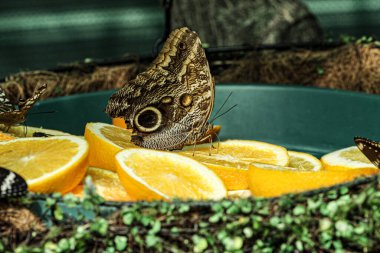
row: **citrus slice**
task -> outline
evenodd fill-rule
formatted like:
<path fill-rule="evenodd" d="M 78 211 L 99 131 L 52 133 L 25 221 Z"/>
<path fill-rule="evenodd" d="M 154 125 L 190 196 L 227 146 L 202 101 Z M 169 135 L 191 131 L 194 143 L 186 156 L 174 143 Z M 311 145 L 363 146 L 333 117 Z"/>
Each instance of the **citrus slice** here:
<path fill-rule="evenodd" d="M 4 167 L 16 172 L 26 179 L 30 191 L 44 193 L 59 192 L 64 193 L 74 188 L 84 177 L 88 163 L 88 145 L 86 141 L 79 137 L 71 136 L 61 136 L 57 137 L 37 138 L 21 138 L 4 142 L 0 142 L 0 166 Z"/>
<path fill-rule="evenodd" d="M 299 170 L 294 168 L 255 163 L 254 165 L 249 168 L 248 175 L 248 180 L 250 189 L 253 195 L 257 197 L 274 197 L 289 193 L 294 193 L 327 187 L 346 182 L 351 181 L 357 177 L 370 175 L 367 170 L 363 169 L 337 171 L 329 170 L 309 171 Z"/>
<path fill-rule="evenodd" d="M 252 195 L 251 191 L 249 190 L 232 190 L 234 191 L 229 191 L 227 192 L 228 198 L 234 199 L 247 198 L 251 197 Z"/>
<path fill-rule="evenodd" d="M 7 133 L 1 132 L 0 130 L 0 141 L 6 141 L 15 139 L 15 137 Z"/>
<path fill-rule="evenodd" d="M 92 181 L 98 194 L 106 200 L 111 201 L 132 201 L 133 199 L 131 196 L 130 197 L 121 183 L 117 173 L 111 171 L 93 167 L 89 167 L 87 170 L 86 176 L 91 176 Z M 83 184 L 80 184 L 70 192 L 80 197 L 83 197 Z"/>
<path fill-rule="evenodd" d="M 248 182 L 247 180 L 249 163 L 241 161 L 241 160 L 232 156 L 226 155 L 215 154 L 211 155 L 200 152 L 195 153 L 188 151 L 183 151 L 178 153 L 200 162 L 216 173 L 222 180 L 227 190 L 241 190 L 248 189 Z"/>
<path fill-rule="evenodd" d="M 116 155 L 116 159 L 117 171 L 121 181 L 129 194 L 139 200 L 151 200 L 158 199 L 169 200 L 174 198 L 203 200 L 204 199 L 220 199 L 226 196 L 227 193 L 224 184 L 216 174 L 200 163 L 194 160 L 172 152 L 168 152 L 144 149 L 127 149 L 120 152 Z"/>
<path fill-rule="evenodd" d="M 127 127 L 125 123 L 124 118 L 113 118 L 112 120 L 112 124 L 119 127 L 126 129 Z"/>
<path fill-rule="evenodd" d="M 131 131 L 126 129 L 103 123 L 87 123 L 85 130 L 85 138 L 88 142 L 90 146 L 89 157 L 89 165 L 91 166 L 109 170 L 116 171 L 114 160 L 116 153 L 126 148 L 136 148 L 137 146 L 130 142 L 131 138 Z"/>
<path fill-rule="evenodd" d="M 368 171 L 369 174 L 376 173 L 379 169 L 369 161 L 369 160 L 356 146 L 352 146 L 347 148 L 341 149 L 327 154 L 322 157 L 321 161 L 323 165 L 326 170 L 346 170 L 359 169 Z"/>
<path fill-rule="evenodd" d="M 33 134 L 37 133 L 41 133 L 46 134 L 50 136 L 62 136 L 71 135 L 68 133 L 56 130 L 40 128 L 36 127 L 25 126 L 21 125 L 15 126 L 10 127 L 7 131 L 5 126 L 0 124 L 0 131 L 5 131 L 6 129 L 6 133 L 12 135 L 16 137 L 33 137 Z"/>
<path fill-rule="evenodd" d="M 322 169 L 322 164 L 319 159 L 309 154 L 305 153 L 292 151 L 288 151 L 290 161 L 288 166 L 299 170 L 310 171 L 317 171 Z"/>
<path fill-rule="evenodd" d="M 263 142 L 247 140 L 230 140 L 212 144 L 215 148 L 210 149 L 210 145 L 202 145 L 196 146 L 195 151 L 195 156 L 199 154 L 199 153 L 209 155 L 211 150 L 211 155 L 217 154 L 221 156 L 226 156 L 233 157 L 241 161 L 250 163 L 253 162 L 269 164 L 284 166 L 287 166 L 289 162 L 289 158 L 287 150 L 283 147 Z M 187 147 L 188 151 L 191 151 L 191 147 Z"/>

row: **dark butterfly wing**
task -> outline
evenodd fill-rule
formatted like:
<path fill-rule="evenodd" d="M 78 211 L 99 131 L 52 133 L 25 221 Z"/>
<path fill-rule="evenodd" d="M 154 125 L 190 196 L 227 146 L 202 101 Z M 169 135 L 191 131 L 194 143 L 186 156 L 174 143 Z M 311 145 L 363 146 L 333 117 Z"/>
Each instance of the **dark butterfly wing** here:
<path fill-rule="evenodd" d="M 361 151 L 376 167 L 380 168 L 380 142 L 376 142 L 366 138 L 360 137 L 355 137 L 354 140 L 357 146 Z"/>
<path fill-rule="evenodd" d="M 15 106 L 11 103 L 6 95 L 4 90 L 1 87 L 0 89 L 0 113 L 5 112 L 9 112 L 15 110 Z"/>
<path fill-rule="evenodd" d="M 4 168 L 0 167 L 0 199 L 3 198 L 15 197 L 20 196 L 26 195 L 28 189 L 26 181 L 19 175 L 16 173 Z"/>
<path fill-rule="evenodd" d="M 32 96 L 24 101 L 20 102 L 19 105 L 19 110 L 23 112 L 23 114 L 26 114 L 40 98 L 47 88 L 47 86 L 48 85 L 45 84 L 37 86 Z"/>

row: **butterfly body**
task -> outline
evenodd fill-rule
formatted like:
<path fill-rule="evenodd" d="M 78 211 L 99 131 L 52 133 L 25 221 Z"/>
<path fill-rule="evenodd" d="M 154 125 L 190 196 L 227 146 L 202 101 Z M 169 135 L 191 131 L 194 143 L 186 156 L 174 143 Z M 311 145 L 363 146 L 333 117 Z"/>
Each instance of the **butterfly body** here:
<path fill-rule="evenodd" d="M 133 128 L 132 142 L 137 145 L 148 148 L 169 150 L 180 149 L 186 144 L 191 144 L 200 139 L 210 130 L 211 126 L 208 122 L 213 106 L 214 98 L 214 84 L 206 57 L 199 38 L 196 33 L 187 28 L 181 28 L 172 32 L 165 43 L 161 52 L 146 71 L 141 73 L 120 90 L 111 96 L 105 111 L 112 117 L 123 117 L 128 128 Z"/>
<path fill-rule="evenodd" d="M 46 89 L 47 88 L 46 84 L 37 87 L 34 92 L 32 96 L 24 101 L 20 101 L 17 106 L 12 104 L 6 96 L 4 91 L 0 87 L 0 124 L 4 124 L 7 127 L 18 124 L 23 123 L 26 119 L 27 114 L 33 106 L 39 99 Z"/>
<path fill-rule="evenodd" d="M 376 167 L 380 169 L 380 142 L 377 142 L 366 138 L 360 137 L 355 137 L 354 140 L 356 144 L 358 147 L 362 152 Z"/>
<path fill-rule="evenodd" d="M 22 196 L 26 194 L 28 189 L 26 181 L 19 175 L 16 173 L 4 168 L 0 167 L 0 199 L 3 198 Z"/>

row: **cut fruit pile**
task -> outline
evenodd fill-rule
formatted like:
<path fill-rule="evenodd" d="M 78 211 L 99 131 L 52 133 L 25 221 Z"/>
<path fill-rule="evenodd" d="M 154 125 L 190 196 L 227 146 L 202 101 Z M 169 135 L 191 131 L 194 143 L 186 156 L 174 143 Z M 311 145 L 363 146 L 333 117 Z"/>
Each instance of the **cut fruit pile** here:
<path fill-rule="evenodd" d="M 102 123 L 90 123 L 86 125 L 84 138 L 71 135 L 59 131 L 28 127 L 12 127 L 8 133 L 0 132 L 0 166 L 16 171 L 27 180 L 30 191 L 45 193 L 55 192 L 72 193 L 78 196 L 83 196 L 83 180 L 86 174 L 91 177 L 98 194 L 110 201 L 163 200 L 167 201 L 175 198 L 203 200 L 209 199 L 259 197 L 274 197 L 285 194 L 317 189 L 351 181 L 358 177 L 377 174 L 379 170 L 355 147 L 346 148 L 324 155 L 321 160 L 309 154 L 287 150 L 283 147 L 259 141 L 231 140 L 211 144 L 205 144 L 186 147 L 181 151 L 171 152 L 158 151 L 140 148 L 131 142 L 131 131 L 124 128 L 123 121 L 119 119 L 113 119 L 114 125 Z M 50 137 L 39 137 L 29 138 L 37 133 L 43 133 Z M 219 131 L 221 127 L 216 127 L 211 134 Z"/>

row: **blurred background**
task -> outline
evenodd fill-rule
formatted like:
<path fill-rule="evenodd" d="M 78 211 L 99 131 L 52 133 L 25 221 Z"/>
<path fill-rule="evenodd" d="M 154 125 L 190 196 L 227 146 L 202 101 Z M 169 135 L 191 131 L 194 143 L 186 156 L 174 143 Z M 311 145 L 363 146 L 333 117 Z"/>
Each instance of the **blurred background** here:
<path fill-rule="evenodd" d="M 61 63 L 67 63 L 90 58 L 97 59 L 118 57 L 129 53 L 134 54 L 151 55 L 154 43 L 163 35 L 165 24 L 165 13 L 160 0 L 131 0 L 125 1 L 111 0 L 107 1 L 99 0 L 83 0 L 79 1 L 71 0 L 33 0 L 29 1 L 17 0 L 8 1 L 2 0 L 0 4 L 0 77 L 23 70 L 45 69 L 54 67 Z M 380 18 L 380 0 L 300 0 L 314 15 L 323 31 L 324 40 L 338 40 L 343 36 L 351 36 L 360 37 L 364 35 L 380 37 Z"/>

